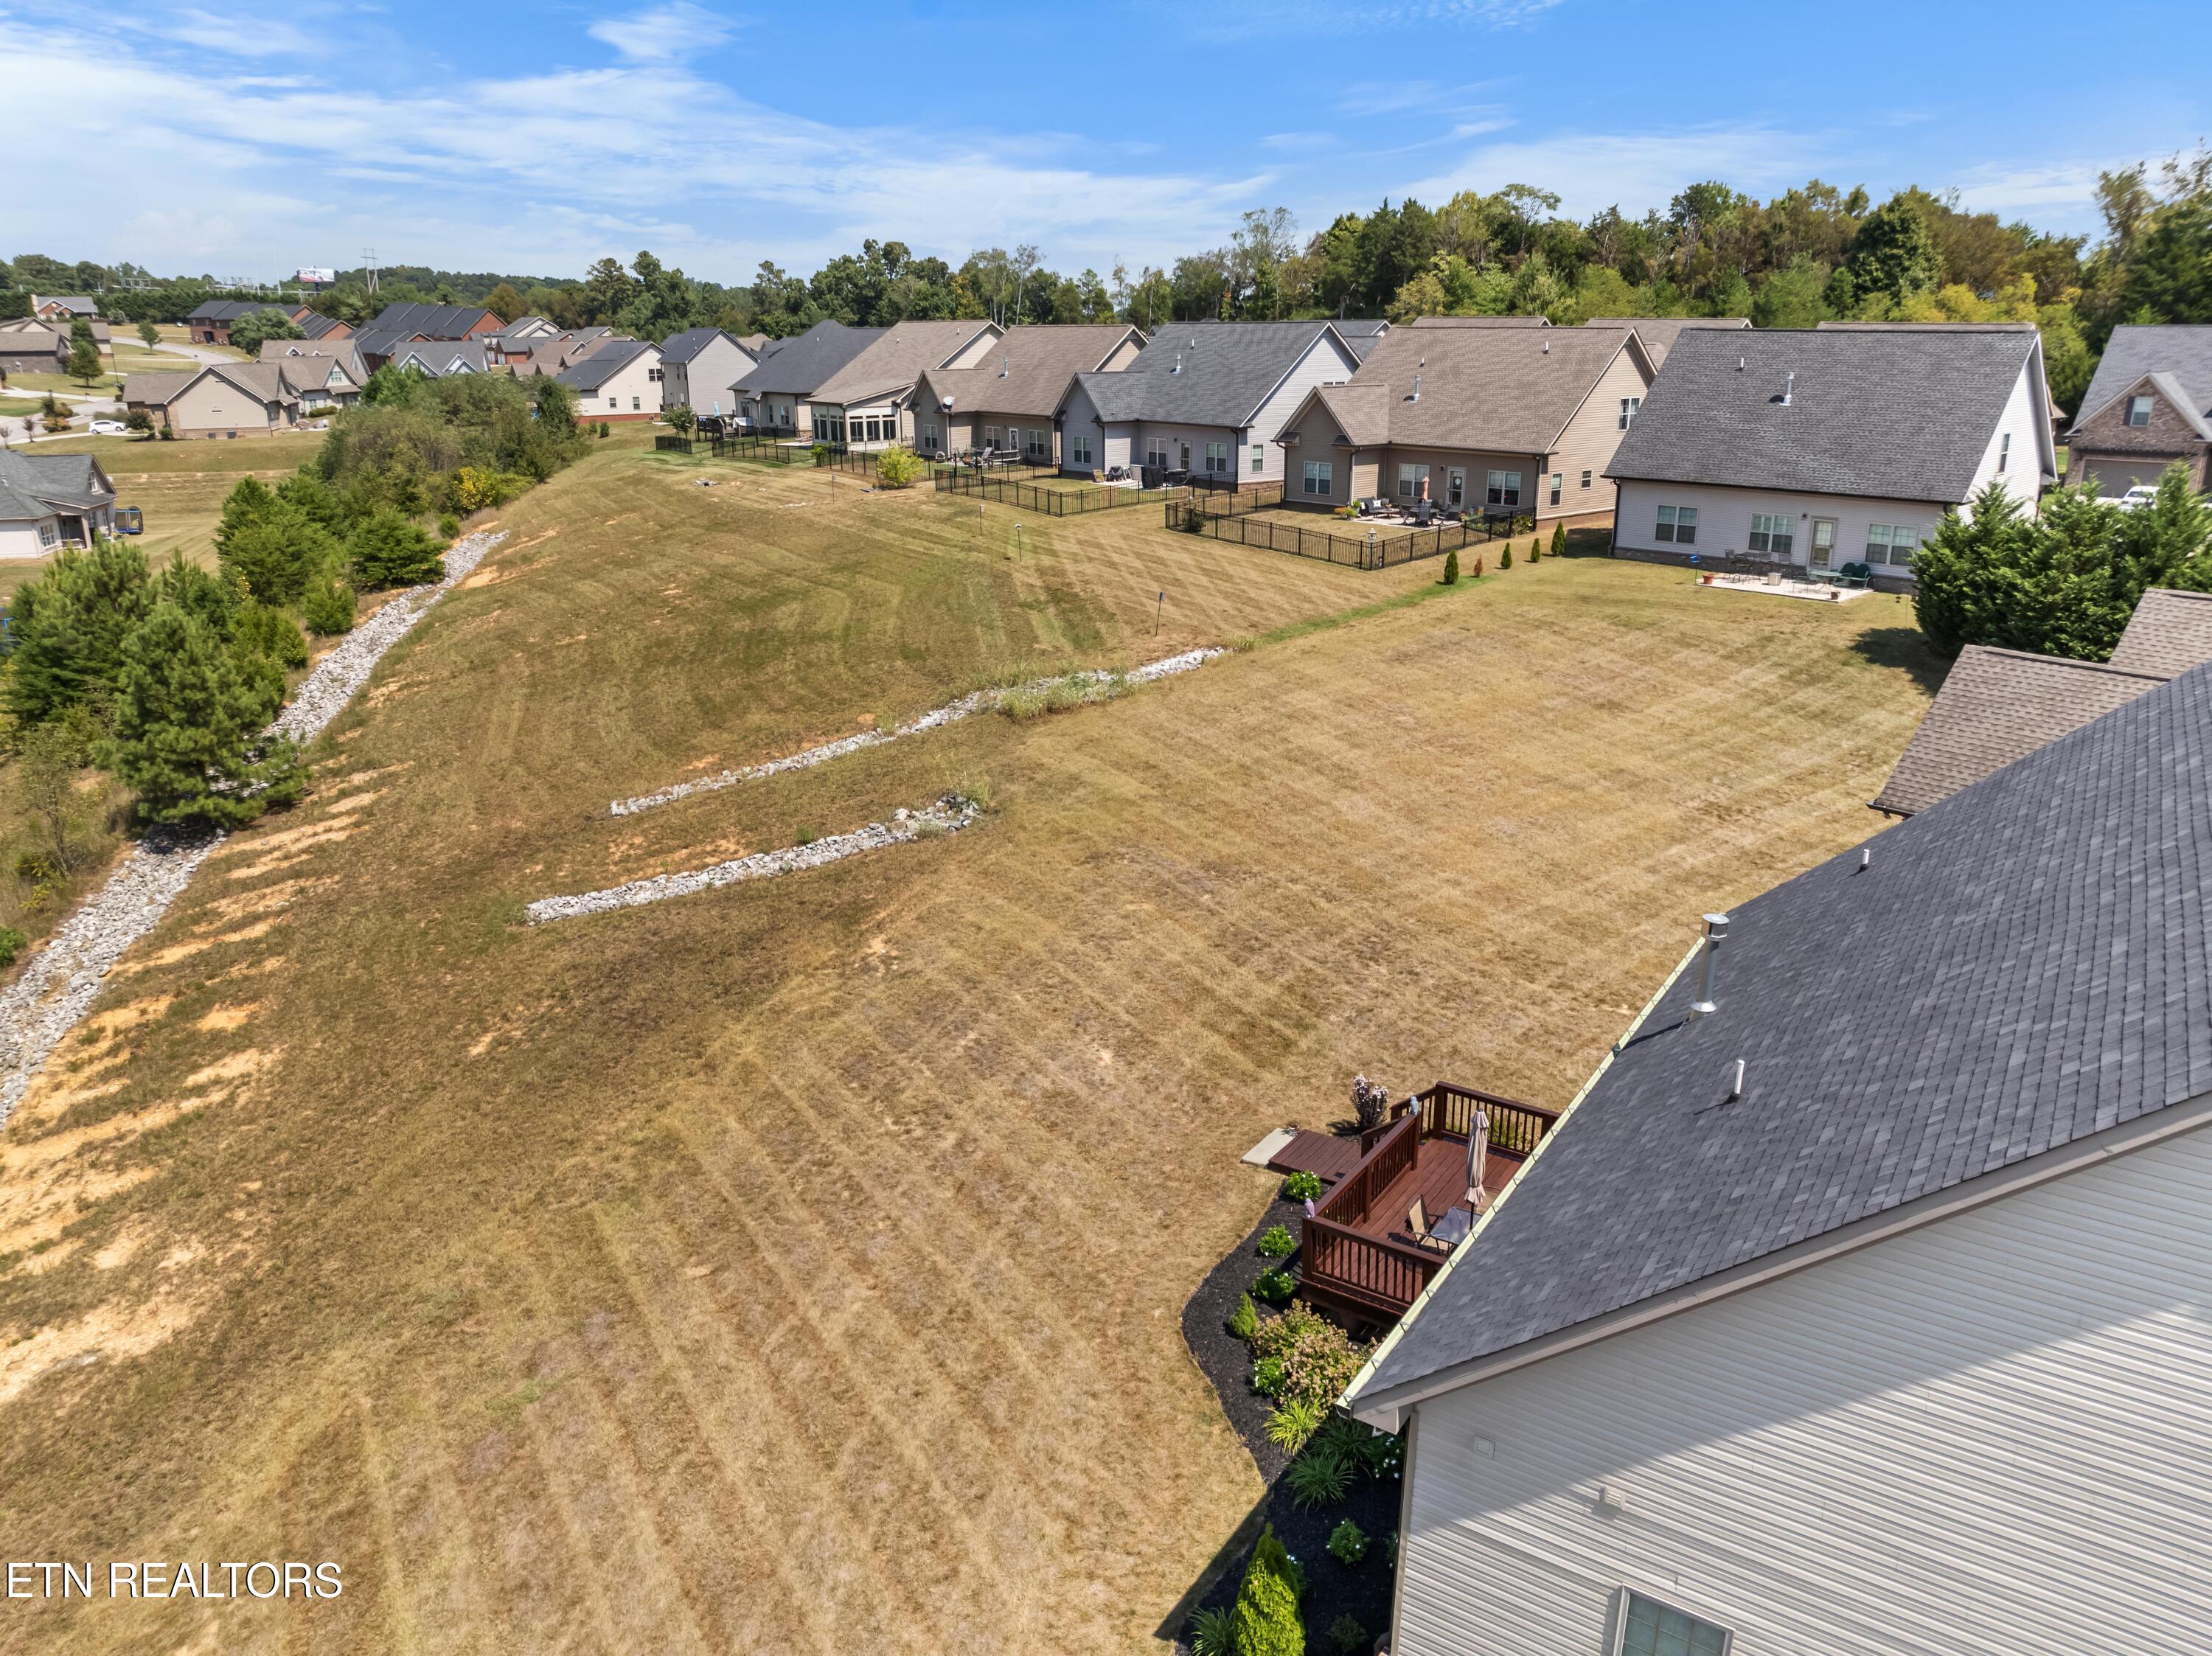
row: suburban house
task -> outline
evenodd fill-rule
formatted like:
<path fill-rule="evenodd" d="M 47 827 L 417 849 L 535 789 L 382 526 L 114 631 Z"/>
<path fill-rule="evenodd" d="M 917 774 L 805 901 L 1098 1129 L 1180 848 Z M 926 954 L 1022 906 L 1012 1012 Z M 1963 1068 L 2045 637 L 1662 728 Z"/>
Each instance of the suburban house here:
<path fill-rule="evenodd" d="M 1913 815 L 2185 671 L 2212 662 L 2212 593 L 2153 588 L 2142 595 L 2109 662 L 2099 663 L 1980 646 L 1964 647 L 1872 808 L 1894 816 Z"/>
<path fill-rule="evenodd" d="M 97 300 L 87 295 L 44 295 L 32 294 L 29 300 L 29 315 L 40 321 L 61 323 L 65 332 L 70 323 L 81 317 L 88 319 L 98 319 L 100 313 Z"/>
<path fill-rule="evenodd" d="M 306 357 L 245 362 L 224 361 L 184 373 L 131 373 L 126 379 L 122 397 L 129 412 L 143 412 L 178 439 L 227 439 L 269 434 L 294 428 L 305 407 L 341 401 L 329 383 L 330 359 Z"/>
<path fill-rule="evenodd" d="M 816 387 L 808 398 L 811 430 L 827 441 L 860 444 L 912 443 L 915 440 L 914 392 L 918 376 L 927 368 L 954 369 L 979 365 L 1004 333 L 998 325 L 971 319 L 901 321 L 884 330 L 881 336 Z"/>
<path fill-rule="evenodd" d="M 354 331 L 352 325 L 337 318 L 325 316 L 301 306 L 293 311 L 293 318 L 301 329 L 303 338 L 311 341 L 336 341 L 349 337 Z"/>
<path fill-rule="evenodd" d="M 605 342 L 592 354 L 562 369 L 556 377 L 578 392 L 578 418 L 592 421 L 657 421 L 663 409 L 663 373 L 659 349 L 649 343 L 628 338 Z"/>
<path fill-rule="evenodd" d="M 546 318 L 537 316 L 523 316 L 504 325 L 499 331 L 502 337 L 512 339 L 550 338 L 558 337 L 562 331 L 557 325 Z"/>
<path fill-rule="evenodd" d="M 304 412 L 313 412 L 323 407 L 352 407 L 369 377 L 356 352 L 347 341 L 270 340 L 262 343 L 258 358 L 262 363 L 281 362 L 286 365 L 288 379 L 300 391 Z"/>
<path fill-rule="evenodd" d="M 1825 571 L 1863 562 L 1877 587 L 1908 590 L 1914 553 L 1944 517 L 1995 480 L 2031 512 L 2056 471 L 2040 337 L 2033 325 L 1881 325 L 1820 330 L 1684 331 L 1604 474 L 1619 485 L 1613 547 L 1616 555 L 1675 562 L 1736 559 Z"/>
<path fill-rule="evenodd" d="M 0 376 L 17 373 L 65 373 L 71 347 L 66 327 L 55 327 L 21 318 L 0 325 Z"/>
<path fill-rule="evenodd" d="M 95 458 L 86 454 L 30 454 L 0 447 L 0 560 L 28 560 L 47 556 L 64 545 L 88 546 L 94 537 L 112 532 L 115 488 Z"/>
<path fill-rule="evenodd" d="M 2198 491 L 2212 490 L 2212 325 L 2121 325 L 2114 329 L 2069 434 L 2068 483 L 2094 481 L 2101 497 L 2121 498 L 2132 485 L 2154 486 L 2164 470 L 2177 460 L 2185 463 Z"/>
<path fill-rule="evenodd" d="M 756 364 L 732 384 L 740 412 L 759 430 L 826 442 L 884 443 L 914 440 L 913 392 L 917 378 L 925 369 L 975 366 L 1003 331 L 995 325 L 975 320 L 904 321 L 880 328 L 849 328 L 833 320 L 819 323 L 797 337 L 767 345 Z"/>
<path fill-rule="evenodd" d="M 1612 522 L 1612 499 L 1598 482 L 1653 380 L 1653 368 L 1635 329 L 1497 327 L 1487 318 L 1419 318 L 1386 335 L 1346 382 L 1316 385 L 1296 408 L 1277 440 L 1285 457 L 1285 502 L 1328 510 L 1378 496 L 1504 517 L 1533 516 L 1540 526 L 1601 527 Z"/>
<path fill-rule="evenodd" d="M 297 323 L 310 313 L 305 306 L 258 300 L 205 300 L 187 315 L 186 325 L 191 343 L 229 346 L 233 325 L 246 316 L 257 312 L 275 310 L 283 312 Z"/>
<path fill-rule="evenodd" d="M 367 333 L 422 339 L 463 340 L 499 332 L 506 326 L 495 313 L 480 306 L 424 303 L 396 303 L 386 306 L 362 331 Z"/>
<path fill-rule="evenodd" d="M 2179 676 L 1707 925 L 1708 931 L 1351 1386 L 1346 1406 L 1375 1428 L 1407 1432 L 1391 1650 L 1398 1656 L 1622 1656 L 2203 1649 L 2212 1566 L 2199 1475 L 2212 1435 L 2212 931 L 2200 889 L 2212 847 L 2212 667 Z"/>
<path fill-rule="evenodd" d="M 1707 329 L 1747 331 L 1753 326 L 1747 318 L 1731 317 L 1695 318 L 1592 318 L 1583 325 L 1599 328 L 1632 327 L 1638 331 L 1656 370 L 1661 367 L 1681 334 L 1685 331 Z"/>
<path fill-rule="evenodd" d="M 1013 327 L 992 343 L 986 357 L 974 367 L 927 368 L 915 384 L 913 397 L 914 446 L 923 455 L 951 455 L 978 451 L 1017 451 L 1042 465 L 1060 462 L 1053 416 L 1062 393 L 1078 373 L 1117 373 L 1135 359 L 1145 343 L 1136 328 L 1120 325 L 1040 325 Z"/>
<path fill-rule="evenodd" d="M 385 361 L 397 371 L 416 368 L 432 379 L 457 374 L 482 373 L 497 368 L 502 361 L 495 346 L 485 340 L 441 341 L 410 341 L 392 345 Z"/>
<path fill-rule="evenodd" d="M 1199 322 L 1170 324 L 1120 371 L 1079 373 L 1066 385 L 1054 409 L 1066 472 L 1085 476 L 1117 466 L 1183 473 L 1231 487 L 1281 479 L 1283 452 L 1275 440 L 1316 385 L 1348 381 L 1361 365 L 1360 353 L 1331 322 Z"/>
<path fill-rule="evenodd" d="M 757 355 L 732 336 L 717 327 L 691 329 L 668 337 L 661 344 L 665 406 L 690 405 L 698 415 L 730 415 L 737 412 L 737 398 L 730 387 L 754 365 Z"/>

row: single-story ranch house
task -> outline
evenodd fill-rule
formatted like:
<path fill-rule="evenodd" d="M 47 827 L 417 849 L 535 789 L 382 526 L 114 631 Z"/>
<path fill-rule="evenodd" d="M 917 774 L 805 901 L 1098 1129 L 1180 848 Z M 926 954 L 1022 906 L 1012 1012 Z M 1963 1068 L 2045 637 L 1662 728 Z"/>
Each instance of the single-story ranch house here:
<path fill-rule="evenodd" d="M 1686 331 L 1605 474 L 1617 482 L 1615 555 L 1676 562 L 1742 556 L 1824 572 L 1862 561 L 1885 590 L 1909 589 L 1914 553 L 1945 516 L 1995 479 L 2031 511 L 2056 471 L 2040 337 L 2033 325 L 1906 325 L 1797 330 Z"/>
<path fill-rule="evenodd" d="M 319 356 L 211 364 L 190 372 L 131 373 L 126 379 L 123 397 L 127 410 L 145 413 L 179 439 L 227 439 L 269 434 L 294 428 L 305 409 L 342 404 L 346 399 L 329 379 L 333 360 Z"/>
<path fill-rule="evenodd" d="M 1144 337 L 1134 327 L 1119 325 L 1044 325 L 1014 327 L 996 341 L 980 366 L 926 369 L 915 385 L 913 399 L 915 448 L 923 455 L 951 455 L 976 451 L 1018 451 L 1039 464 L 1056 464 L 1060 460 L 1053 416 L 1062 392 L 1078 373 L 1116 373 L 1133 361 L 1144 347 Z"/>
<path fill-rule="evenodd" d="M 663 409 L 663 373 L 659 347 L 634 338 L 607 341 L 590 355 L 562 369 L 556 377 L 578 392 L 578 418 L 593 421 L 650 421 L 658 419 Z"/>
<path fill-rule="evenodd" d="M 84 454 L 29 454 L 0 447 L 0 561 L 45 558 L 64 545 L 88 546 L 94 537 L 112 532 L 115 488 L 94 457 Z"/>
<path fill-rule="evenodd" d="M 59 321 L 65 332 L 70 324 L 79 317 L 95 320 L 100 316 L 97 300 L 88 295 L 44 295 L 32 294 L 29 301 L 29 314 L 40 321 Z"/>
<path fill-rule="evenodd" d="M 1328 509 L 1378 496 L 1575 527 L 1601 527 L 1611 522 L 1612 500 L 1598 482 L 1653 380 L 1653 368 L 1635 329 L 1498 327 L 1486 318 L 1425 318 L 1390 331 L 1346 383 L 1320 385 L 1296 409 L 1279 440 L 1285 458 L 1285 502 Z"/>
<path fill-rule="evenodd" d="M 1281 478 L 1282 452 L 1275 442 L 1290 416 L 1317 385 L 1348 381 L 1360 365 L 1360 352 L 1329 322 L 1197 322 L 1170 324 L 1121 371 L 1079 373 L 1064 390 L 1054 414 L 1061 433 L 1062 470 L 1085 476 L 1118 466 L 1184 472 L 1226 484 L 1248 485 Z"/>
<path fill-rule="evenodd" d="M 2178 460 L 2185 464 L 2199 492 L 2212 488 L 2212 325 L 2121 325 L 2114 329 L 2069 435 L 2069 483 L 2094 480 L 2100 497 L 2121 498 L 2132 485 L 2155 486 L 2165 469 Z"/>

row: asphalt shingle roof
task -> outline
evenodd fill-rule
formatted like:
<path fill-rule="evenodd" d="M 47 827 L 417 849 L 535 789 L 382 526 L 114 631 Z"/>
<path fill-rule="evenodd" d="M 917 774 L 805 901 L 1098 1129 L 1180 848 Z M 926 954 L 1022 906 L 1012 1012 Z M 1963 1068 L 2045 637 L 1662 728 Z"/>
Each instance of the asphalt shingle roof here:
<path fill-rule="evenodd" d="M 1133 331 L 1123 325 L 1042 325 L 1011 328 L 993 347 L 985 364 L 973 368 L 928 368 L 924 374 L 933 398 L 952 397 L 954 414 L 971 411 L 1050 417 L 1073 375 L 1095 370 Z"/>
<path fill-rule="evenodd" d="M 1297 361 L 1332 327 L 1325 322 L 1200 322 L 1167 324 L 1127 367 L 1119 372 L 1078 376 L 1103 421 L 1146 420 L 1242 428 Z"/>
<path fill-rule="evenodd" d="M 2110 664 L 2116 669 L 2171 676 L 2212 661 L 2212 593 L 2154 587 L 2145 591 L 2115 648 Z"/>
<path fill-rule="evenodd" d="M 646 342 L 630 339 L 608 341 L 591 355 L 564 367 L 556 378 L 577 390 L 595 391 L 642 353 L 655 349 Z"/>
<path fill-rule="evenodd" d="M 687 364 L 717 338 L 729 339 L 733 344 L 738 343 L 734 337 L 718 328 L 703 327 L 688 330 L 668 336 L 661 343 L 664 361 Z"/>
<path fill-rule="evenodd" d="M 871 400 L 883 394 L 911 386 L 924 370 L 938 366 L 956 355 L 991 325 L 975 319 L 901 321 L 883 331 L 881 336 L 812 390 L 812 398 L 825 403 L 841 404 Z"/>
<path fill-rule="evenodd" d="M 833 320 L 824 320 L 796 337 L 769 343 L 761 353 L 756 366 L 734 383 L 733 390 L 749 395 L 775 394 L 808 397 L 889 331 L 884 328 L 851 328 Z"/>
<path fill-rule="evenodd" d="M 1713 1015 L 1685 1023 L 1698 974 L 1682 974 L 1439 1280 L 1362 1389 L 1370 1396 L 1589 1321 L 2212 1090 L 2212 945 L 2205 905 L 2212 876 L 2212 666 L 2176 677 L 1875 837 L 1865 870 L 1851 851 L 1736 908 L 1717 968 Z M 1725 1101 L 1728 1077 L 1739 1058 L 1747 1065 L 1744 1095 Z"/>
<path fill-rule="evenodd" d="M 405 337 L 419 334 L 428 338 L 456 340 L 467 337 L 470 330 L 489 318 L 496 325 L 498 319 L 482 306 L 417 303 L 398 303 L 386 306 L 367 326 L 366 331 Z"/>
<path fill-rule="evenodd" d="M 36 520 L 58 507 L 73 510 L 93 507 L 112 502 L 115 495 L 93 456 L 82 454 L 31 455 L 0 447 L 0 520 Z"/>
<path fill-rule="evenodd" d="M 1622 350 L 1629 348 L 1630 329 L 1434 328 L 1421 323 L 1385 335 L 1346 385 L 1320 386 L 1315 393 L 1355 446 L 1391 444 L 1536 454 L 1552 452 L 1566 425 Z M 1421 396 L 1413 400 L 1417 375 Z"/>
<path fill-rule="evenodd" d="M 1963 501 L 2037 337 L 2033 328 L 1929 328 L 1693 331 L 1682 332 L 1605 475 L 1612 477 L 1846 495 L 1944 505 Z M 1793 373 L 1790 404 L 1781 400 Z"/>
<path fill-rule="evenodd" d="M 2212 325 L 2124 325 L 2115 327 L 2088 388 L 2076 410 L 2077 422 L 2100 411 L 2143 379 L 2158 373 L 2169 375 L 2180 389 L 2184 405 L 2200 418 L 2212 414 Z"/>
<path fill-rule="evenodd" d="M 254 312 L 266 310 L 289 310 L 292 307 L 269 301 L 250 300 L 206 300 L 190 312 L 188 320 L 204 323 L 235 320 Z"/>
<path fill-rule="evenodd" d="M 1751 327 L 1748 318 L 1711 317 L 1633 318 L 1611 317 L 1589 318 L 1583 325 L 1595 327 L 1634 327 L 1652 356 L 1655 367 L 1662 364 L 1684 331 L 1696 330 L 1745 331 Z"/>

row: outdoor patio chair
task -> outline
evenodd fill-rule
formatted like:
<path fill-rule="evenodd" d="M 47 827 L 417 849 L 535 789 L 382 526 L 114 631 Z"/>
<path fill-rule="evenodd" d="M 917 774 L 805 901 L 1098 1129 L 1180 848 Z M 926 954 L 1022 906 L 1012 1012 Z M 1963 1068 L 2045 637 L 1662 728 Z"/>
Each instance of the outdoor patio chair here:
<path fill-rule="evenodd" d="M 1429 501 L 1422 500 L 1415 504 L 1411 510 L 1410 519 L 1416 527 L 1429 527 L 1435 519 L 1435 508 Z"/>
<path fill-rule="evenodd" d="M 1449 1244 L 1435 1236 L 1426 1214 L 1424 1199 L 1417 1196 L 1409 1206 L 1407 1217 L 1407 1228 L 1417 1246 L 1448 1252 Z"/>

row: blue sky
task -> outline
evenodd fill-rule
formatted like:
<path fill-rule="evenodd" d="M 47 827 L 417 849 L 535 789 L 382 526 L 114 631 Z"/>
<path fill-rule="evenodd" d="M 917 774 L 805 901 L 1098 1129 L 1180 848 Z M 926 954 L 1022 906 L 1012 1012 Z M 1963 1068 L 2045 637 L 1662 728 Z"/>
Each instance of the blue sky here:
<path fill-rule="evenodd" d="M 2094 228 L 2089 189 L 2099 169 L 2192 146 L 2212 128 L 2212 4 L 1675 4 L 1650 0 L 1252 0 L 1244 5 L 1127 0 L 1053 9 L 913 3 L 709 7 L 674 0 L 608 8 L 392 0 L 374 7 L 301 3 L 236 21 L 209 7 L 151 3 L 122 11 L 0 0 L 0 87 L 41 93 L 8 127 L 12 173 L 0 253 L 137 260 L 157 270 L 268 276 L 305 264 L 351 265 L 372 245 L 384 261 L 562 276 L 646 246 L 696 276 L 742 282 L 763 257 L 801 272 L 873 235 L 958 261 L 975 246 L 1034 242 L 1054 269 L 1136 265 L 1223 240 L 1245 208 L 1288 205 L 1308 233 L 1379 200 L 1528 182 L 1559 192 L 1566 213 L 1661 207 L 1681 183 L 1713 176 L 1762 196 L 1813 175 L 1882 192 L 1913 182 L 2052 229 Z"/>

